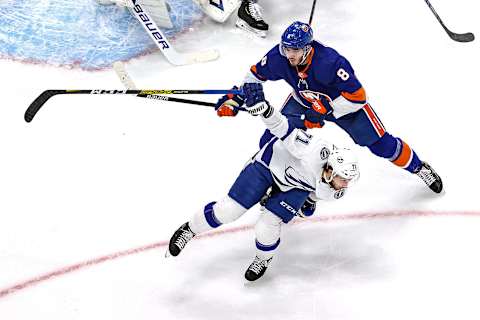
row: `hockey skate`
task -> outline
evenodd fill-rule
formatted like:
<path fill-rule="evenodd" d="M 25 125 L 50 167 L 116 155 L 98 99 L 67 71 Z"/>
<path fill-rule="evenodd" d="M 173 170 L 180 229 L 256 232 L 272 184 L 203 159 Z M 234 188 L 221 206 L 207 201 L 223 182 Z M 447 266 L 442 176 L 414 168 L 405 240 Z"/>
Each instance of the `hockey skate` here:
<path fill-rule="evenodd" d="M 419 171 L 415 172 L 416 175 L 420 177 L 431 190 L 436 193 L 440 193 L 443 189 L 443 185 L 442 181 L 440 177 L 427 162 L 422 162 L 422 165 Z"/>
<path fill-rule="evenodd" d="M 174 256 L 178 256 L 182 250 L 183 250 L 186 245 L 195 235 L 191 230 L 188 224 L 188 222 L 186 222 L 174 233 L 170 240 L 168 250 L 166 254 L 166 258 L 170 255 Z"/>
<path fill-rule="evenodd" d="M 269 26 L 262 18 L 261 7 L 253 0 L 243 0 L 238 10 L 238 17 L 236 22 L 236 26 L 242 29 L 255 34 L 261 37 L 266 37 Z"/>
<path fill-rule="evenodd" d="M 249 281 L 255 281 L 261 277 L 262 277 L 272 259 L 272 258 L 267 259 L 263 260 L 257 256 L 256 256 L 254 260 L 250 265 L 246 271 L 245 274 L 245 278 Z"/>

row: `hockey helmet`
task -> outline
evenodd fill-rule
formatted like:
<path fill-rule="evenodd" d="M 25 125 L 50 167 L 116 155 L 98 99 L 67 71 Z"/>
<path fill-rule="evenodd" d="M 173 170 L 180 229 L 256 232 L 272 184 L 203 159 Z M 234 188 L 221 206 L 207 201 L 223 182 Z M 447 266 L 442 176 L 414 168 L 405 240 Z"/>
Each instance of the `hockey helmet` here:
<path fill-rule="evenodd" d="M 305 61 L 311 49 L 311 44 L 313 40 L 313 31 L 311 27 L 307 24 L 299 21 L 295 21 L 285 30 L 281 37 L 280 49 L 280 53 L 286 57 L 285 48 L 303 49 L 303 55 L 301 63 L 302 65 Z"/>
<path fill-rule="evenodd" d="M 307 24 L 299 21 L 295 21 L 286 29 L 282 35 L 281 40 L 281 45 L 285 48 L 291 48 L 300 49 L 310 45 L 313 39 L 313 32 L 311 27 Z"/>
<path fill-rule="evenodd" d="M 327 159 L 327 164 L 332 170 L 332 172 L 329 183 L 333 178 L 333 177 L 338 176 L 344 179 L 352 181 L 356 180 L 360 177 L 358 162 L 358 158 L 352 150 L 346 148 L 342 148 L 334 147 Z"/>

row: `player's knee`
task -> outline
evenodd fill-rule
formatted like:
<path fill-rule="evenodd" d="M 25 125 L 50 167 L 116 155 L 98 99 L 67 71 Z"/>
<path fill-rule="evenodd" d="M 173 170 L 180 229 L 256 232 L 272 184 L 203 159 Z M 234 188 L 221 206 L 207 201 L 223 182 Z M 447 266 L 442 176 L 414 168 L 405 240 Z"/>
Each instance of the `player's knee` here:
<path fill-rule="evenodd" d="M 204 207 L 204 214 L 208 224 L 212 227 L 215 228 L 223 224 L 231 222 L 237 219 L 247 211 L 247 210 L 237 202 L 228 196 L 226 196 L 217 202 L 213 202 Z"/>
<path fill-rule="evenodd" d="M 257 246 L 267 247 L 272 249 L 272 246 L 278 246 L 280 235 L 282 222 L 281 218 L 280 218 L 268 210 L 265 210 L 264 214 L 261 215 L 255 226 L 255 230 Z"/>

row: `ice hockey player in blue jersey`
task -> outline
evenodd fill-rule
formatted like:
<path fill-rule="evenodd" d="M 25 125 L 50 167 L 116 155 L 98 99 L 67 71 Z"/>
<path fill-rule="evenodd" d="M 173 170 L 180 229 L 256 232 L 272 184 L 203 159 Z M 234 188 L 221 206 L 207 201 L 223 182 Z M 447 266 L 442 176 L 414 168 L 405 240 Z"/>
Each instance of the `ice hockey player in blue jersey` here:
<path fill-rule="evenodd" d="M 250 281 L 255 281 L 264 274 L 280 242 L 281 226 L 289 222 L 296 216 L 304 217 L 314 214 L 316 200 L 333 200 L 341 198 L 347 189 L 359 176 L 359 169 L 356 157 L 351 150 L 337 147 L 325 141 L 317 139 L 303 130 L 292 126 L 284 115 L 270 106 L 264 97 L 262 85 L 257 83 L 244 84 L 247 111 L 253 115 L 259 115 L 271 133 L 271 137 L 249 161 L 239 175 L 226 196 L 215 202 L 210 202 L 195 213 L 191 220 L 182 225 L 172 236 L 167 253 L 176 257 L 194 236 L 213 229 L 237 219 L 253 206 L 264 198 L 264 210 L 255 226 L 255 234 L 256 256 L 245 272 L 245 278 Z M 274 190 L 266 200 L 264 196 L 270 188 Z"/>
<path fill-rule="evenodd" d="M 304 129 L 321 128 L 326 121 L 335 123 L 349 134 L 356 144 L 368 147 L 371 152 L 418 176 L 436 193 L 440 193 L 443 187 L 441 179 L 428 163 L 421 161 L 416 152 L 403 140 L 394 136 L 387 131 L 367 99 L 366 91 L 355 75 L 354 71 L 348 60 L 333 49 L 313 39 L 313 31 L 308 24 L 296 21 L 286 29 L 281 38 L 281 43 L 270 50 L 256 65 L 252 66 L 243 83 L 261 83 L 271 80 L 284 80 L 293 88 L 293 92 L 287 99 L 281 111 L 295 127 Z M 216 108 L 218 116 L 235 116 L 243 103 L 242 96 L 224 96 L 218 102 Z M 267 130 L 261 140 L 261 145 L 270 140 L 273 135 Z"/>

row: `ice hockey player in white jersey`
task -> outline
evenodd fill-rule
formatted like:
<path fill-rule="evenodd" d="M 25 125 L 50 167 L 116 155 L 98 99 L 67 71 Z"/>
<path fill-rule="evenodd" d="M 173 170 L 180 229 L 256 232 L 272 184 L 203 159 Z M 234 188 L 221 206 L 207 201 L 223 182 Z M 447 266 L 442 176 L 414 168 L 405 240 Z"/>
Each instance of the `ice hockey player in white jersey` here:
<path fill-rule="evenodd" d="M 272 107 L 265 100 L 261 83 L 245 84 L 243 89 L 246 97 L 246 111 L 255 116 L 259 115 L 267 127 L 274 135 L 248 163 L 241 172 L 225 197 L 215 202 L 210 202 L 195 213 L 191 220 L 183 224 L 171 237 L 168 250 L 169 255 L 177 256 L 194 236 L 213 229 L 237 219 L 253 206 L 261 201 L 269 188 L 275 190 L 263 201 L 264 211 L 255 225 L 256 245 L 256 256 L 245 272 L 245 278 L 250 281 L 255 281 L 263 275 L 272 259 L 280 242 L 281 226 L 289 222 L 296 216 L 305 217 L 314 214 L 317 200 L 332 200 L 341 198 L 347 189 L 359 176 L 359 169 L 356 156 L 351 150 L 337 147 L 323 140 L 315 139 L 303 130 L 292 127 L 286 117 Z"/>

